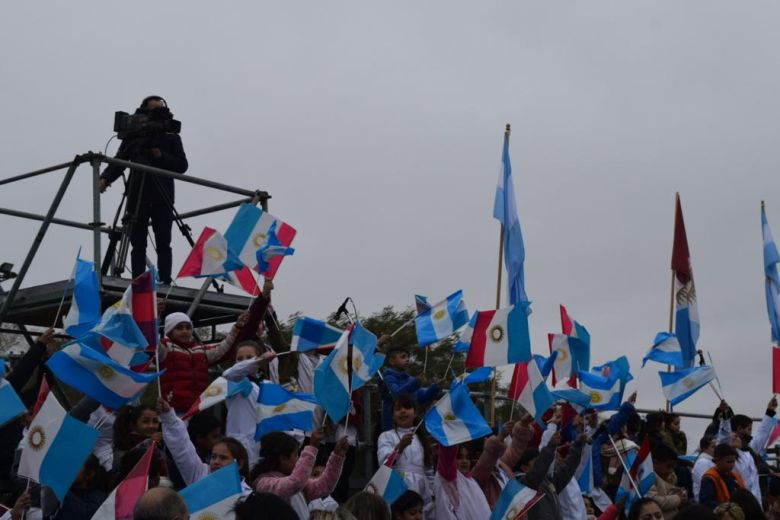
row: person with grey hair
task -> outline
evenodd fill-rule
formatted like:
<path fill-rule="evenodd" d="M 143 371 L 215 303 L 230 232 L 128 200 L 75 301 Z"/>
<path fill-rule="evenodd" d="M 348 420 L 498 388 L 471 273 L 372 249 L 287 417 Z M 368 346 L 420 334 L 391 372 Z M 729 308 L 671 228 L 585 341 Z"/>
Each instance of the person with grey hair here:
<path fill-rule="evenodd" d="M 189 515 L 187 507 L 183 499 L 179 494 L 172 490 L 167 488 L 156 487 L 149 490 L 139 499 L 134 509 L 133 520 L 189 520 Z"/>

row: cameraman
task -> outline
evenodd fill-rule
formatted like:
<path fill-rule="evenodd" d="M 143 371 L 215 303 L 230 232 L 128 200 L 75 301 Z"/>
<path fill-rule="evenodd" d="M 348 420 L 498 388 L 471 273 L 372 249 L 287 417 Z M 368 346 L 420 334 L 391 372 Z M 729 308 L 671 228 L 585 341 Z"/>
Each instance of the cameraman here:
<path fill-rule="evenodd" d="M 127 213 L 132 223 L 130 241 L 132 247 L 131 258 L 132 274 L 134 278 L 144 273 L 146 269 L 147 228 L 150 218 L 156 242 L 158 274 L 161 284 L 170 284 L 172 267 L 171 234 L 173 219 L 174 179 L 158 176 L 132 169 L 126 186 L 127 202 Z M 181 140 L 177 133 L 161 131 L 156 131 L 123 140 L 116 155 L 117 158 L 151 166 L 179 173 L 187 172 L 188 164 Z M 147 96 L 135 114 L 146 114 L 152 122 L 169 120 L 173 117 L 164 99 L 158 96 Z M 100 176 L 100 189 L 102 194 L 123 172 L 124 168 L 110 164 Z"/>

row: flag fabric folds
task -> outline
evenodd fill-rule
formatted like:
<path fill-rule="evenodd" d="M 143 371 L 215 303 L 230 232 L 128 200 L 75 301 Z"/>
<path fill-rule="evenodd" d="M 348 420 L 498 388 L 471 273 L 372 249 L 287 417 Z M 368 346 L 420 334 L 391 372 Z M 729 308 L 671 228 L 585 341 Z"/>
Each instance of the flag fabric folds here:
<path fill-rule="evenodd" d="M 395 457 L 393 452 L 384 464 L 380 465 L 378 470 L 374 475 L 366 486 L 365 491 L 382 497 L 388 505 L 392 505 L 399 497 L 405 493 L 408 489 L 403 476 L 398 472 L 392 469 Z"/>
<path fill-rule="evenodd" d="M 5 364 L 0 362 L 0 427 L 28 411 L 26 407 L 10 383 L 4 377 Z"/>
<path fill-rule="evenodd" d="M 132 520 L 134 508 L 139 499 L 148 490 L 148 480 L 150 467 L 156 444 L 152 442 L 148 447 L 145 454 L 138 461 L 128 474 L 111 493 L 90 519 L 92 520 Z"/>
<path fill-rule="evenodd" d="M 431 309 L 431 306 L 426 296 L 420 295 L 415 295 L 415 302 L 416 312 L 418 315 L 426 311 Z"/>
<path fill-rule="evenodd" d="M 615 499 L 618 500 L 626 496 L 625 510 L 627 515 L 633 504 L 638 498 L 646 495 L 656 481 L 656 476 L 654 472 L 651 454 L 650 441 L 649 437 L 646 437 L 639 449 L 628 453 L 625 458 L 626 466 L 630 469 L 627 475 L 624 471 Z"/>
<path fill-rule="evenodd" d="M 669 372 L 659 372 L 662 386 L 662 390 L 666 398 L 673 406 L 678 404 L 690 396 L 702 387 L 712 381 L 715 377 L 715 372 L 713 367 L 705 365 L 701 366 Z"/>
<path fill-rule="evenodd" d="M 250 395 L 252 391 L 252 384 L 247 378 L 243 378 L 239 381 L 230 381 L 221 376 L 213 381 L 200 395 L 185 414 L 181 416 L 181 420 L 186 420 L 195 415 L 219 403 L 224 401 L 229 397 L 240 394 L 246 397 Z"/>
<path fill-rule="evenodd" d="M 71 343 L 53 355 L 46 364 L 56 377 L 68 385 L 91 397 L 105 406 L 116 409 L 132 401 L 142 392 L 146 385 L 160 376 L 162 372 L 148 374 L 134 372 L 116 362 L 104 354 L 78 343 Z"/>
<path fill-rule="evenodd" d="M 515 520 L 519 518 L 523 518 L 544 496 L 544 492 L 534 490 L 523 485 L 515 479 L 510 479 L 504 488 L 493 510 L 489 520 Z"/>
<path fill-rule="evenodd" d="M 463 298 L 463 290 L 459 290 L 427 310 L 417 315 L 415 321 L 417 340 L 420 346 L 426 346 L 442 340 L 454 333 L 455 331 L 468 323 L 469 317 Z"/>
<path fill-rule="evenodd" d="M 589 346 L 590 344 L 590 335 L 586 328 L 578 322 L 570 317 L 566 308 L 562 305 L 560 305 L 560 312 L 562 329 L 562 333 L 576 339 Z"/>
<path fill-rule="evenodd" d="M 772 348 L 772 369 L 773 392 L 776 393 L 780 392 L 780 351 L 778 347 L 780 343 L 780 274 L 778 274 L 778 262 L 780 262 L 780 256 L 767 219 L 765 210 L 762 203 L 761 215 L 763 242 L 763 257 L 765 277 L 765 292 L 767 309 L 770 325 Z"/>
<path fill-rule="evenodd" d="M 178 273 L 177 278 L 188 277 L 215 277 L 224 275 L 229 272 L 244 267 L 242 263 L 234 252 L 228 248 L 227 242 L 223 235 L 211 227 L 204 227 L 196 242 Z"/>
<path fill-rule="evenodd" d="M 94 262 L 81 259 L 78 253 L 72 275 L 73 285 L 72 298 L 68 313 L 61 320 L 66 333 L 75 338 L 81 337 L 100 322 L 101 316 L 101 302 L 99 292 L 98 276 L 94 268 Z"/>
<path fill-rule="evenodd" d="M 269 231 L 273 229 L 281 245 L 289 247 L 297 232 L 294 228 L 259 208 L 247 203 L 243 203 L 228 227 L 224 235 L 229 248 L 236 253 L 241 261 L 252 269 L 257 271 L 257 260 L 256 253 L 258 249 L 267 243 Z M 284 257 L 278 256 L 269 259 L 270 268 L 264 273 L 269 279 L 273 278 Z"/>
<path fill-rule="evenodd" d="M 648 360 L 681 368 L 686 366 L 684 361 L 681 347 L 675 334 L 666 332 L 659 332 L 655 337 L 652 347 L 648 352 L 643 359 L 642 368 Z"/>
<path fill-rule="evenodd" d="M 686 233 L 679 195 L 676 199 L 676 207 L 673 250 L 672 255 L 671 267 L 674 274 L 675 287 L 674 291 L 676 312 L 675 317 L 675 332 L 681 347 L 684 365 L 686 367 L 691 367 L 695 364 L 696 350 L 696 345 L 699 335 L 700 326 L 696 294 Z"/>
<path fill-rule="evenodd" d="M 548 334 L 548 341 L 551 354 L 557 354 L 553 364 L 553 385 L 555 385 L 560 381 L 566 381 L 575 378 L 578 371 L 588 371 L 590 360 L 589 345 L 580 340 L 575 337 L 562 334 Z M 576 385 L 576 380 L 572 381 Z"/>
<path fill-rule="evenodd" d="M 273 278 L 269 273 L 271 269 L 270 261 L 273 258 L 293 255 L 296 249 L 282 245 L 275 231 L 278 221 L 272 225 L 267 235 L 266 240 L 256 251 L 257 271 L 262 275 L 269 279 Z"/>
<path fill-rule="evenodd" d="M 616 377 L 612 377 L 608 378 L 593 372 L 579 372 L 578 374 L 580 381 L 580 390 L 590 396 L 591 403 L 591 407 L 597 410 L 617 410 L 622 402 L 621 380 Z"/>
<path fill-rule="evenodd" d="M 452 381 L 455 383 L 462 383 L 467 385 L 480 383 L 489 380 L 493 375 L 494 368 L 490 367 L 481 367 L 469 373 L 465 373 L 457 377 Z"/>
<path fill-rule="evenodd" d="M 522 302 L 506 308 L 488 311 L 477 311 L 465 331 L 460 341 L 469 344 L 466 362 L 466 368 L 477 368 L 483 366 L 497 366 L 527 361 L 531 359 L 530 339 L 528 324 L 527 302 Z"/>
<path fill-rule="evenodd" d="M 242 492 L 241 481 L 237 464 L 234 462 L 229 465 L 215 471 L 204 478 L 185 488 L 179 492 L 186 504 L 191 519 L 196 520 L 218 519 L 231 520 L 235 518 L 233 509 Z"/>
<path fill-rule="evenodd" d="M 533 358 L 536 362 L 542 376 L 546 380 L 553 368 L 556 358 L 557 360 L 558 352 L 553 351 L 549 357 L 545 357 L 538 354 L 534 354 Z"/>
<path fill-rule="evenodd" d="M 237 270 L 229 272 L 221 277 L 219 279 L 241 289 L 255 298 L 261 291 L 257 283 L 257 278 L 253 271 L 247 265 Z"/>
<path fill-rule="evenodd" d="M 292 351 L 304 352 L 309 350 L 335 347 L 343 331 L 322 321 L 307 317 L 301 317 L 296 320 L 294 325 L 290 349 Z"/>
<path fill-rule="evenodd" d="M 313 412 L 317 405 L 317 401 L 313 395 L 309 394 L 292 392 L 279 385 L 268 382 L 262 382 L 259 390 L 257 410 L 257 425 L 255 435 L 255 440 L 259 440 L 267 433 L 274 431 L 287 431 L 295 429 L 306 431 L 313 431 Z"/>
<path fill-rule="evenodd" d="M 425 425 L 428 433 L 444 446 L 451 446 L 489 435 L 493 432 L 472 401 L 466 385 L 459 384 L 455 386 L 439 400 L 436 404 L 424 417 Z"/>
<path fill-rule="evenodd" d="M 582 493 L 588 495 L 593 491 L 594 485 L 593 466 L 592 462 L 593 450 L 586 448 L 583 453 L 584 463 L 580 464 L 575 473 L 575 477 Z"/>
<path fill-rule="evenodd" d="M 512 380 L 508 392 L 509 398 L 518 402 L 535 420 L 543 429 L 546 425 L 542 418 L 544 414 L 555 402 L 555 398 L 550 392 L 540 372 L 536 362 L 532 360 L 527 362 L 520 362 L 515 365 Z"/>
<path fill-rule="evenodd" d="M 634 379 L 630 371 L 630 365 L 626 356 L 621 356 L 602 365 L 593 367 L 591 372 L 597 373 L 608 378 L 617 378 L 620 382 L 620 391 L 622 395 L 628 382 Z"/>
<path fill-rule="evenodd" d="M 100 321 L 92 330 L 92 331 L 113 341 L 121 344 L 129 348 L 144 348 L 148 346 L 149 342 L 133 317 L 133 287 L 131 283 L 125 291 L 121 299 L 104 311 Z"/>
<path fill-rule="evenodd" d="M 59 403 L 53 393 L 49 392 L 48 396 L 30 425 L 27 436 L 22 443 L 22 452 L 19 464 L 18 475 L 26 477 L 51 488 L 61 503 L 64 499 L 66 494 L 81 469 L 84 462 L 89 455 L 99 435 L 97 430 L 68 415 L 65 410 Z"/>
<path fill-rule="evenodd" d="M 503 227 L 504 259 L 507 272 L 509 303 L 515 305 L 528 301 L 524 284 L 524 268 L 525 252 L 518 211 L 516 204 L 509 149 L 509 132 L 505 133 L 502 154 L 502 167 L 499 177 L 494 200 L 493 217 L 500 221 Z M 530 312 L 530 303 L 523 308 L 524 312 Z"/>

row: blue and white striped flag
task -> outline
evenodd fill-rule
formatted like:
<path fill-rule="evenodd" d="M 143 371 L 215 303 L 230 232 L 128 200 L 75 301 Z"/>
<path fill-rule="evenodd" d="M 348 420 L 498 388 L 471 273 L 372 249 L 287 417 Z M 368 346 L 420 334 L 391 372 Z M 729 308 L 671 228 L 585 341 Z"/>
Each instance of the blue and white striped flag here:
<path fill-rule="evenodd" d="M 78 343 L 71 343 L 52 356 L 46 364 L 56 377 L 68 385 L 80 391 L 109 408 L 116 409 L 136 399 L 147 385 L 159 377 L 165 371 L 147 374 L 137 373 L 118 363 L 104 354 L 92 348 L 84 346 Z"/>
<path fill-rule="evenodd" d="M 777 265 L 780 260 L 780 256 L 771 231 L 766 215 L 765 209 L 762 204 L 761 216 L 763 241 L 763 254 L 765 277 L 765 288 L 767 308 L 771 329 L 771 336 L 772 342 L 776 345 L 780 345 L 780 278 Z"/>
<path fill-rule="evenodd" d="M 425 416 L 424 421 L 428 433 L 444 446 L 451 446 L 489 435 L 493 432 L 483 417 L 472 401 L 466 385 L 458 384 L 440 399 L 437 403 Z"/>
<path fill-rule="evenodd" d="M 396 500 L 408 490 L 403 475 L 392 469 L 396 456 L 396 452 L 392 452 L 386 462 L 382 464 L 366 486 L 365 491 L 382 497 L 388 505 L 392 505 Z"/>
<path fill-rule="evenodd" d="M 309 394 L 292 392 L 279 385 L 268 382 L 262 382 L 258 396 L 257 415 L 257 425 L 255 435 L 255 440 L 260 440 L 264 435 L 273 431 L 287 431 L 295 429 L 306 431 L 313 431 L 313 412 L 317 405 L 317 401 L 313 395 Z"/>
<path fill-rule="evenodd" d="M 712 381 L 715 377 L 715 372 L 713 367 L 705 365 L 671 372 L 659 372 L 663 392 L 666 398 L 673 406 L 678 404 L 690 396 L 702 387 Z"/>
<path fill-rule="evenodd" d="M 48 396 L 29 427 L 27 435 L 22 444 L 22 452 L 19 465 L 18 474 L 52 488 L 59 501 L 63 501 L 69 489 L 90 453 L 99 435 L 97 430 L 68 415 L 57 399 L 53 392 L 49 392 Z"/>
<path fill-rule="evenodd" d="M 579 372 L 578 374 L 580 381 L 580 390 L 590 396 L 591 403 L 591 407 L 597 410 L 617 410 L 620 406 L 622 399 L 621 379 L 614 377 L 607 378 L 596 373 L 588 372 Z"/>
<path fill-rule="evenodd" d="M 322 321 L 307 317 L 299 317 L 294 324 L 290 350 L 301 352 L 322 348 L 330 348 L 335 347 L 343 331 Z"/>
<path fill-rule="evenodd" d="M 218 470 L 180 491 L 181 496 L 185 502 L 191 519 L 226 519 L 231 520 L 235 518 L 233 509 L 242 492 L 241 480 L 237 464 L 234 462 Z"/>
<path fill-rule="evenodd" d="M 659 332 L 655 337 L 654 342 L 651 348 L 643 359 L 643 368 L 648 360 L 681 368 L 685 367 L 686 363 L 683 359 L 683 355 L 681 347 L 675 334 L 667 332 Z"/>
<path fill-rule="evenodd" d="M 469 322 L 469 316 L 463 298 L 463 290 L 458 290 L 447 298 L 421 313 L 415 319 L 415 323 L 418 342 L 420 346 L 426 346 L 441 341 Z"/>
<path fill-rule="evenodd" d="M 10 383 L 4 378 L 5 365 L 0 359 L 0 426 L 4 425 L 27 411 L 26 407 Z"/>
<path fill-rule="evenodd" d="M 499 499 L 494 508 L 489 520 L 514 520 L 521 518 L 537 504 L 544 496 L 544 492 L 534 490 L 521 484 L 515 479 L 510 479 L 500 495 Z"/>
<path fill-rule="evenodd" d="M 73 282 L 72 298 L 68 313 L 62 319 L 63 326 L 67 334 L 75 338 L 83 336 L 101 321 L 101 304 L 97 274 L 94 268 L 94 262 L 81 259 L 79 249 L 71 278 Z"/>

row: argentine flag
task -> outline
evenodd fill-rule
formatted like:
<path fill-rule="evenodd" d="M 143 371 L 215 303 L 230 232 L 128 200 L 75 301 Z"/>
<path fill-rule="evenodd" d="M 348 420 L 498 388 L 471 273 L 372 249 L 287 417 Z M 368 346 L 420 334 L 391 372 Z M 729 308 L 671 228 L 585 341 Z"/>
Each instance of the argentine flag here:
<path fill-rule="evenodd" d="M 451 446 L 489 435 L 493 432 L 472 401 L 466 385 L 458 384 L 439 400 L 435 406 L 425 416 L 424 421 L 428 433 L 444 446 Z"/>
<path fill-rule="evenodd" d="M 544 492 L 534 490 L 521 484 L 515 479 L 510 479 L 504 488 L 494 508 L 489 520 L 514 520 L 518 518 L 523 518 L 530 509 L 544 497 Z"/>
<path fill-rule="evenodd" d="M 341 336 L 343 331 L 322 321 L 307 317 L 300 317 L 295 321 L 290 348 L 291 351 L 303 352 L 315 349 L 324 348 L 331 348 L 335 346 Z"/>
<path fill-rule="evenodd" d="M 659 372 L 662 386 L 662 390 L 666 398 L 673 406 L 678 404 L 690 396 L 702 387 L 712 381 L 715 377 L 715 372 L 713 367 L 705 365 L 692 368 L 680 370 L 673 372 Z"/>
<path fill-rule="evenodd" d="M 415 319 L 417 339 L 420 346 L 426 346 L 443 340 L 468 323 L 469 317 L 463 298 L 463 290 L 459 290 L 419 315 Z"/>
<path fill-rule="evenodd" d="M 391 468 L 395 460 L 396 453 L 394 452 L 388 458 L 386 462 L 382 464 L 366 486 L 365 491 L 382 497 L 387 504 L 391 505 L 402 495 L 408 490 L 403 475 Z"/>
<path fill-rule="evenodd" d="M 317 400 L 310 394 L 291 392 L 279 385 L 268 382 L 262 382 L 259 391 L 257 409 L 257 425 L 255 435 L 255 440 L 259 440 L 266 434 L 273 431 L 286 431 L 298 429 L 308 432 L 313 430 L 313 412 L 317 405 Z"/>
<path fill-rule="evenodd" d="M 52 356 L 46 364 L 56 377 L 68 385 L 80 391 L 109 408 L 116 409 L 136 399 L 146 386 L 160 376 L 162 372 L 147 374 L 134 372 L 105 355 L 92 348 L 84 346 L 78 343 L 71 343 Z"/>
<path fill-rule="evenodd" d="M 4 425 L 19 416 L 25 413 L 27 409 L 12 386 L 4 377 L 5 364 L 0 361 L 0 426 Z"/>
<path fill-rule="evenodd" d="M 241 480 L 237 464 L 234 462 L 218 470 L 180 491 L 180 495 L 186 503 L 190 519 L 195 520 L 227 519 L 231 520 L 235 518 L 233 509 L 242 492 Z"/>
<path fill-rule="evenodd" d="M 99 323 L 92 330 L 92 331 L 105 337 L 128 348 L 143 348 L 147 347 L 149 343 L 133 317 L 133 285 L 131 283 L 124 292 L 122 298 L 110 307 L 104 311 Z"/>
<path fill-rule="evenodd" d="M 654 342 L 651 348 L 643 359 L 642 368 L 649 359 L 660 363 L 674 366 L 679 368 L 683 368 L 687 365 L 683 359 L 682 349 L 675 334 L 666 332 L 659 332 L 655 337 Z"/>
<path fill-rule="evenodd" d="M 257 271 L 261 274 L 270 278 L 269 272 L 271 268 L 270 260 L 275 257 L 292 256 L 296 249 L 282 245 L 277 236 L 275 230 L 277 223 L 274 224 L 267 234 L 266 242 L 256 251 Z"/>
<path fill-rule="evenodd" d="M 540 372 L 536 361 L 532 360 L 526 362 L 516 363 L 512 379 L 509 390 L 509 397 L 519 403 L 536 421 L 543 428 L 545 424 L 542 418 L 544 414 L 555 402 L 555 398 L 550 392 Z"/>
<path fill-rule="evenodd" d="M 258 270 L 257 255 L 257 250 L 268 243 L 269 232 L 273 230 L 282 246 L 290 246 L 297 232 L 294 228 L 259 208 L 247 203 L 242 203 L 237 213 L 224 234 L 229 249 L 235 252 L 243 263 L 256 271 Z M 267 259 L 270 266 L 264 274 L 272 279 L 284 257 L 279 256 Z"/>
<path fill-rule="evenodd" d="M 580 381 L 580 390 L 590 396 L 591 407 L 597 410 L 618 410 L 622 401 L 622 383 L 620 379 L 616 377 L 612 377 L 608 378 L 598 374 L 590 372 L 579 372 L 578 374 Z"/>
<path fill-rule="evenodd" d="M 63 501 L 71 485 L 80 471 L 84 462 L 89 455 L 99 435 L 97 430 L 68 415 L 65 410 L 58 402 L 53 392 L 49 392 L 47 398 L 34 418 L 22 443 L 22 452 L 19 464 L 18 474 L 52 488 L 59 501 Z"/>
<path fill-rule="evenodd" d="M 769 225 L 764 207 L 762 202 L 761 218 L 763 241 L 763 257 L 765 276 L 765 291 L 767 308 L 771 331 L 771 337 L 772 341 L 776 346 L 780 344 L 780 277 L 777 266 L 780 261 L 780 256 Z"/>
<path fill-rule="evenodd" d="M 239 393 L 246 397 L 250 395 L 252 391 L 252 384 L 247 378 L 243 378 L 239 381 L 230 381 L 221 376 L 213 381 L 200 395 L 185 414 L 181 416 L 181 420 L 186 420 L 195 415 L 219 403 L 224 401 L 229 397 L 239 394 Z"/>
<path fill-rule="evenodd" d="M 553 363 L 553 367 L 555 383 L 567 380 L 573 376 L 579 371 L 588 371 L 590 367 L 590 348 L 589 343 L 586 343 L 574 337 L 563 334 L 548 334 L 548 338 L 551 354 L 557 354 Z"/>
<path fill-rule="evenodd" d="M 74 282 L 71 303 L 68 313 L 62 319 L 63 326 L 67 334 L 75 338 L 81 337 L 101 321 L 101 304 L 97 274 L 94 269 L 94 262 L 81 259 L 79 249 L 71 278 Z"/>

